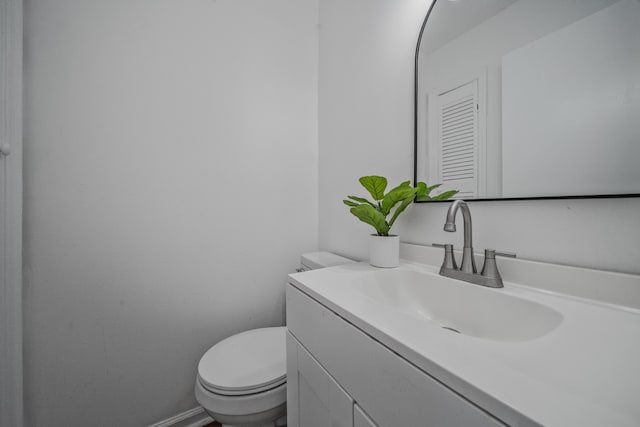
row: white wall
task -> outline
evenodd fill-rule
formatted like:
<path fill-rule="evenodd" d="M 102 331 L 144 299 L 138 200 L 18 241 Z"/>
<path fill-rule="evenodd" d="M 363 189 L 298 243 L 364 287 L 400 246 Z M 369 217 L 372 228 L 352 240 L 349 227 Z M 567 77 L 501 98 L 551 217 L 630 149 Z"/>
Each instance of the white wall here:
<path fill-rule="evenodd" d="M 420 0 L 321 0 L 320 6 L 319 123 L 320 153 L 320 243 L 322 248 L 362 258 L 366 255 L 366 235 L 371 231 L 349 213 L 342 201 L 348 194 L 365 194 L 357 180 L 361 175 L 384 174 L 393 182 L 412 179 L 413 158 L 412 114 L 413 108 L 413 53 L 419 28 L 429 6 L 428 1 Z"/>
<path fill-rule="evenodd" d="M 25 177 L 24 200 L 26 423 L 30 426 L 143 426 L 196 406 L 192 391 L 199 357 L 213 342 L 248 328 L 284 323 L 284 282 L 298 264 L 300 252 L 317 249 L 317 0 L 216 0 L 25 1 Z"/>
<path fill-rule="evenodd" d="M 362 259 L 367 257 L 366 236 L 372 231 L 350 214 L 340 200 L 348 194 L 363 194 L 357 182 L 359 176 L 373 173 L 387 175 L 395 182 L 412 177 L 412 146 L 413 54 L 419 26 L 429 5 L 425 1 L 409 0 L 386 1 L 356 0 L 345 1 L 332 0 L 321 2 L 319 124 L 320 146 L 320 248 Z M 636 273 L 640 273 L 640 198 L 629 199 L 475 202 L 471 204 L 474 228 L 474 246 L 478 252 L 487 247 L 515 251 L 522 258 Z M 402 241 L 423 244 L 435 242 L 451 242 L 458 246 L 462 245 L 462 232 L 453 234 L 442 231 L 447 204 L 413 205 L 395 229 Z"/>

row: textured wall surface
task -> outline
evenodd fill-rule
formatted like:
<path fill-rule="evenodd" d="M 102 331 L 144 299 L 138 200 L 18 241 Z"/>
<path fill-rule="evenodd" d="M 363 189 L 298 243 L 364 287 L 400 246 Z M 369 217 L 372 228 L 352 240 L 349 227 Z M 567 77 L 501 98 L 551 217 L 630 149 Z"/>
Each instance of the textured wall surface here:
<path fill-rule="evenodd" d="M 25 358 L 27 426 L 141 426 L 160 421 L 197 405 L 192 395 L 197 363 L 204 351 L 222 338 L 248 328 L 283 324 L 285 275 L 297 268 L 300 253 L 317 249 L 317 2 L 313 0 L 236 1 L 232 0 L 49 1 L 27 0 L 25 7 L 25 290 Z"/>

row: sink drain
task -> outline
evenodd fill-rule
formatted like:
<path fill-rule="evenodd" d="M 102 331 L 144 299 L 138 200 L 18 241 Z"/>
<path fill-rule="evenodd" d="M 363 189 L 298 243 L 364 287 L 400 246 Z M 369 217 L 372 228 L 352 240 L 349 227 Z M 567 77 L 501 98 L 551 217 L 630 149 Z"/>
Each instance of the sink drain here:
<path fill-rule="evenodd" d="M 462 333 L 458 330 L 454 328 L 447 326 L 441 326 L 441 328 L 454 332 L 459 334 Z"/>

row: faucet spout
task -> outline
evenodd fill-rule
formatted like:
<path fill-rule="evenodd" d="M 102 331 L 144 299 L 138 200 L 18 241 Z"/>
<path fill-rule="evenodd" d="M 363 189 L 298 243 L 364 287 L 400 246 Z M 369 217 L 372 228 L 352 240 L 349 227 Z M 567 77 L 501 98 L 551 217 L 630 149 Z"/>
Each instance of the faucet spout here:
<path fill-rule="evenodd" d="M 472 223 L 470 211 L 467 204 L 464 200 L 455 200 L 450 206 L 447 212 L 446 218 L 446 222 L 443 229 L 448 232 L 455 232 L 456 228 L 455 221 L 458 210 L 462 210 L 464 230 L 464 239 L 462 263 L 460 269 L 461 271 L 469 273 L 476 273 L 477 271 L 473 254 L 472 235 Z"/>

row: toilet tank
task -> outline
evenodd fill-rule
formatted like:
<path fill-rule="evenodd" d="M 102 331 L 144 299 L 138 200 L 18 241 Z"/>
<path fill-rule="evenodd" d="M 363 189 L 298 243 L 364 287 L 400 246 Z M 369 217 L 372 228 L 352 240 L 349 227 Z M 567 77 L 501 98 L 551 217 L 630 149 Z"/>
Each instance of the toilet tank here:
<path fill-rule="evenodd" d="M 301 260 L 300 267 L 296 270 L 299 272 L 334 266 L 343 264 L 354 263 L 355 261 L 329 252 L 321 251 L 319 252 L 314 252 L 306 253 L 301 256 Z"/>

